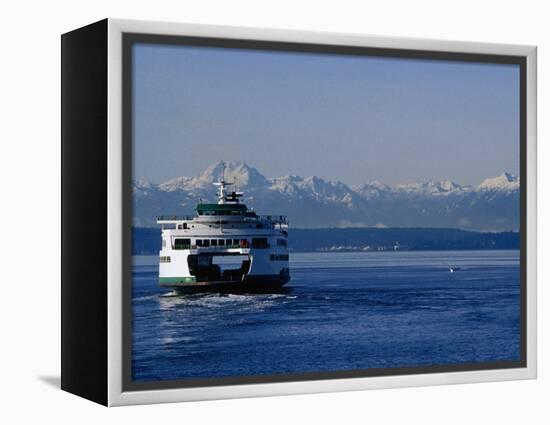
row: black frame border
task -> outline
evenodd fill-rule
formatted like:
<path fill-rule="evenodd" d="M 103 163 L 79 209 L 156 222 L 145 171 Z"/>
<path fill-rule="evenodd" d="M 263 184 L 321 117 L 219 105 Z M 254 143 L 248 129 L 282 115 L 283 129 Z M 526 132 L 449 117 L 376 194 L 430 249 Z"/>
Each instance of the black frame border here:
<path fill-rule="evenodd" d="M 61 389 L 103 405 L 108 404 L 108 282 L 107 269 L 108 257 L 107 201 L 108 182 L 107 169 L 108 133 L 108 19 L 100 21 L 61 35 L 61 255 Z M 87 249 L 82 249 L 82 240 L 87 240 Z"/>
<path fill-rule="evenodd" d="M 314 381 L 324 380 L 457 372 L 526 368 L 527 362 L 527 152 L 527 56 L 503 55 L 372 47 L 258 40 L 135 33 L 122 33 L 122 134 L 123 162 L 122 166 L 123 190 L 123 247 L 122 264 L 123 268 L 122 335 L 122 391 L 134 391 L 255 384 Z M 519 65 L 520 72 L 520 138 L 520 331 L 520 360 L 425 366 L 361 369 L 324 372 L 290 373 L 271 375 L 179 379 L 163 381 L 132 382 L 132 309 L 131 300 L 132 280 L 131 276 L 132 212 L 132 199 L 131 184 L 132 180 L 133 116 L 133 66 L 132 47 L 137 44 L 159 44 L 286 52 L 378 57 Z"/>

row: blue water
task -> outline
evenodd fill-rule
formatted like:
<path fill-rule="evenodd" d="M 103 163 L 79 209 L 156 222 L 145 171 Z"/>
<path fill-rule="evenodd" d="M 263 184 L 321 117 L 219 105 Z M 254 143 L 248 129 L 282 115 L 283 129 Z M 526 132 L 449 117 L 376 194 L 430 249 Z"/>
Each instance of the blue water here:
<path fill-rule="evenodd" d="M 191 378 L 263 375 L 285 373 L 413 366 L 440 365 L 520 359 L 520 276 L 518 251 L 444 251 L 436 252 L 298 253 L 291 254 L 291 280 L 285 293 L 245 295 L 202 294 L 175 296 L 157 286 L 157 257 L 134 257 L 133 290 L 133 351 L 132 374 L 135 381 L 168 380 Z M 447 264 L 461 268 L 450 274 Z"/>

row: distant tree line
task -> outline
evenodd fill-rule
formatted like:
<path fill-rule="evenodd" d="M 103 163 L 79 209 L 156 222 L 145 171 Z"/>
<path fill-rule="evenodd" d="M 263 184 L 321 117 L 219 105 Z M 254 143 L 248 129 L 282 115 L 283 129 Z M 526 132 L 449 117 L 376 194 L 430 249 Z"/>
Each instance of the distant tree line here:
<path fill-rule="evenodd" d="M 320 251 L 367 251 L 420 250 L 476 250 L 499 249 L 520 249 L 520 234 L 516 232 L 474 232 L 455 229 L 437 228 L 325 228 L 323 229 L 289 229 L 289 250 L 297 252 Z M 135 227 L 133 231 L 132 255 L 157 255 L 161 247 L 160 228 L 143 228 Z"/>

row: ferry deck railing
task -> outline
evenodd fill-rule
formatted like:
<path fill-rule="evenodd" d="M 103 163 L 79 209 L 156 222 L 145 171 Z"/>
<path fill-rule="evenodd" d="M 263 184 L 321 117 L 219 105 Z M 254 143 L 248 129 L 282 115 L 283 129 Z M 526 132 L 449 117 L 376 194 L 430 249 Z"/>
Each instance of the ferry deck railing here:
<path fill-rule="evenodd" d="M 167 222 L 176 221 L 181 221 L 192 220 L 198 216 L 190 215 L 161 215 L 156 217 L 156 221 L 159 222 L 163 221 Z"/>
<path fill-rule="evenodd" d="M 281 215 L 255 215 L 257 216 L 244 217 L 246 221 L 261 222 L 267 222 L 276 225 L 274 224 L 288 225 L 288 217 Z M 195 215 L 163 215 L 155 217 L 158 224 L 164 222 L 166 223 L 182 221 L 190 221 L 198 217 Z M 220 220 L 221 219 L 226 216 L 219 216 Z"/>

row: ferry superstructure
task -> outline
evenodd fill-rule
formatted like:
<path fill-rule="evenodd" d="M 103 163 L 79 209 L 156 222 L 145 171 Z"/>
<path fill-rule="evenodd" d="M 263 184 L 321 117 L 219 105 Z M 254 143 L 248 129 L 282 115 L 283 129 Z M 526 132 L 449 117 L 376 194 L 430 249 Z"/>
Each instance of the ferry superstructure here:
<path fill-rule="evenodd" d="M 218 203 L 199 203 L 196 207 L 196 216 L 157 216 L 157 223 L 162 226 L 162 245 L 159 255 L 159 286 L 172 288 L 177 291 L 259 291 L 279 288 L 290 280 L 288 241 L 288 222 L 286 216 L 274 215 L 258 215 L 239 200 L 244 193 L 227 190 L 233 184 L 222 180 L 213 184 L 218 187 Z"/>

